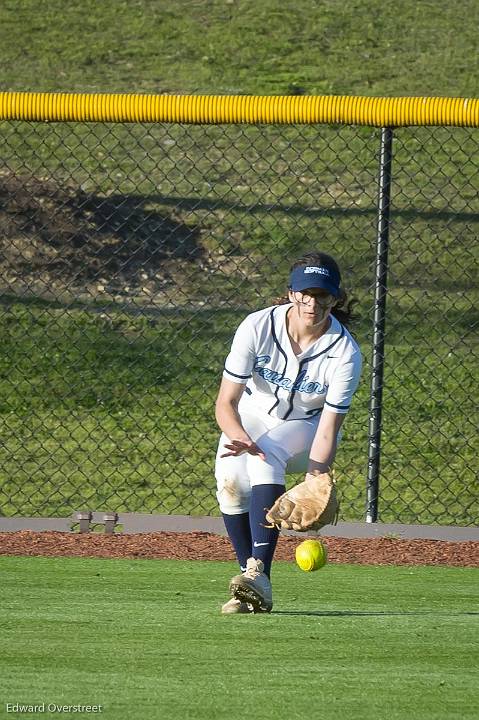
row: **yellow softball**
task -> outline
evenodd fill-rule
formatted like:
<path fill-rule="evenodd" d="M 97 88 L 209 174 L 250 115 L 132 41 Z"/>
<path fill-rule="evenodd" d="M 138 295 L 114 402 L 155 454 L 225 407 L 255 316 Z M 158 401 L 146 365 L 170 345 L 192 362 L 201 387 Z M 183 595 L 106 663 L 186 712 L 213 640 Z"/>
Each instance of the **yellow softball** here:
<path fill-rule="evenodd" d="M 303 571 L 308 572 L 316 571 L 325 565 L 327 561 L 327 549 L 319 540 L 309 539 L 311 540 L 306 540 L 296 547 L 295 556 L 297 564 Z"/>

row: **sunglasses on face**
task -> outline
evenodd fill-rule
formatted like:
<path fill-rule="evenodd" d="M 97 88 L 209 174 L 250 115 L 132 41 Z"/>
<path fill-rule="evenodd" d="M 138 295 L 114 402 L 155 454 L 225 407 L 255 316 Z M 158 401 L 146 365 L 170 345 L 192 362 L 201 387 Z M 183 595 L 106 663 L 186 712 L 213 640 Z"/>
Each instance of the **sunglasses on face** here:
<path fill-rule="evenodd" d="M 325 308 L 333 305 L 336 299 L 333 295 L 329 294 L 322 294 L 312 293 L 305 291 L 292 291 L 292 294 L 296 302 L 303 305 L 307 305 L 311 304 L 314 299 L 315 304 Z"/>

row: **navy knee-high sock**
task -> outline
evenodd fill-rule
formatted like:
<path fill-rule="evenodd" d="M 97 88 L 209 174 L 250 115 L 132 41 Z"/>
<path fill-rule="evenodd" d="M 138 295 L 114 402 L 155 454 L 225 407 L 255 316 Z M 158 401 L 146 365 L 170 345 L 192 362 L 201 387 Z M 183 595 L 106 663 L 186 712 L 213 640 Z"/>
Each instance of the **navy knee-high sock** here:
<path fill-rule="evenodd" d="M 264 565 L 264 572 L 269 578 L 271 570 L 271 566 L 279 534 L 279 531 L 275 528 L 264 527 L 268 524 L 265 518 L 266 513 L 272 506 L 278 497 L 285 492 L 285 486 L 277 484 L 261 484 L 252 487 L 249 516 L 250 520 L 252 543 L 252 556 L 263 561 Z"/>
<path fill-rule="evenodd" d="M 238 560 L 242 572 L 246 571 L 246 560 L 252 556 L 252 545 L 249 512 L 233 515 L 228 515 L 223 513 L 224 524 Z"/>

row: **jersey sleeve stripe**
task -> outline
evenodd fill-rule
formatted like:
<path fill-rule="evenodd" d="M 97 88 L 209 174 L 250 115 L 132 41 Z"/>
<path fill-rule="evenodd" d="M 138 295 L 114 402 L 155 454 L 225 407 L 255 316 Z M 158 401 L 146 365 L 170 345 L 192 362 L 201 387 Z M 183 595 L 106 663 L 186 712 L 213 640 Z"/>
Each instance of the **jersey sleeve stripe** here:
<path fill-rule="evenodd" d="M 247 375 L 240 375 L 229 371 L 225 366 L 224 371 L 230 375 L 239 379 L 243 379 L 246 380 L 252 377 L 252 375 L 251 374 Z"/>
<path fill-rule="evenodd" d="M 350 407 L 350 405 L 345 405 L 347 406 L 341 405 L 336 405 L 331 403 L 327 401 L 325 401 L 325 405 L 341 410 L 348 410 Z"/>

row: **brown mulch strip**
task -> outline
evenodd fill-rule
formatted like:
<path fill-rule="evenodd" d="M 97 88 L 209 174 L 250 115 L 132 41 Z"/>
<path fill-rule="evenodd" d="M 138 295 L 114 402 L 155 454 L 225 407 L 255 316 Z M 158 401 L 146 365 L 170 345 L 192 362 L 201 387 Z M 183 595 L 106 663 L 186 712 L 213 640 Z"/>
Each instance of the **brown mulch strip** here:
<path fill-rule="evenodd" d="M 32 556 L 168 559 L 195 560 L 234 560 L 234 555 L 227 537 L 202 532 L 181 533 L 167 532 L 107 535 L 92 533 L 81 534 L 53 531 L 19 531 L 0 533 L 0 555 Z M 385 538 L 363 539 L 351 539 L 323 536 L 322 541 L 327 545 L 329 561 L 333 563 L 344 563 L 378 565 L 444 565 L 462 567 L 479 567 L 479 541 L 450 542 L 433 540 L 412 540 Z M 294 551 L 301 539 L 294 537 L 280 537 L 275 557 L 279 560 L 294 561 Z"/>

